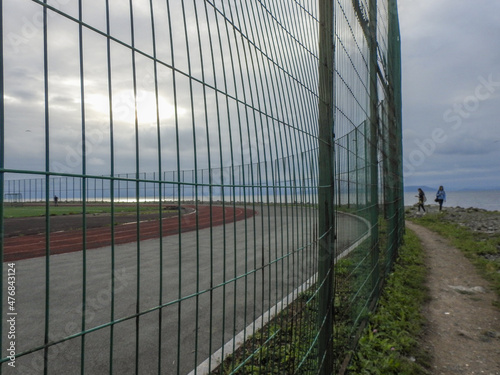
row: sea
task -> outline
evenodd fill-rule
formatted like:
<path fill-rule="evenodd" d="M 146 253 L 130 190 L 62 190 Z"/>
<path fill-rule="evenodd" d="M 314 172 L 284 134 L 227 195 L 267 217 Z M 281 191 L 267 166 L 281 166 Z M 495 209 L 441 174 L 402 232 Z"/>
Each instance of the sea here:
<path fill-rule="evenodd" d="M 443 207 L 458 207 L 467 208 L 471 207 L 484 209 L 490 211 L 500 211 L 500 190 L 484 190 L 478 191 L 469 190 L 465 191 L 446 191 L 446 201 L 443 205 Z M 405 206 L 411 206 L 417 203 L 418 199 L 416 196 L 418 192 L 407 192 L 404 194 Z M 434 200 L 436 191 L 425 191 L 427 199 L 426 205 L 438 205 Z"/>

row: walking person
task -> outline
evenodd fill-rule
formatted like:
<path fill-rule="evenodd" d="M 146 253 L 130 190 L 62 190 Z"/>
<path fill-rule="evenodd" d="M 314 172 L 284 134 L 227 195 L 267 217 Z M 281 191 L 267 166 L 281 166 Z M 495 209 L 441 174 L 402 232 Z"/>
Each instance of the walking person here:
<path fill-rule="evenodd" d="M 438 202 L 439 206 L 439 211 L 443 210 L 442 209 L 443 202 L 447 201 L 446 200 L 446 194 L 444 190 L 443 186 L 440 186 L 436 194 L 436 198 L 435 201 Z"/>
<path fill-rule="evenodd" d="M 424 192 L 421 188 L 418 188 L 418 195 L 416 196 L 418 199 L 418 211 L 420 212 L 421 207 L 424 212 L 426 212 L 424 205 L 424 204 L 426 201 L 427 200 Z"/>

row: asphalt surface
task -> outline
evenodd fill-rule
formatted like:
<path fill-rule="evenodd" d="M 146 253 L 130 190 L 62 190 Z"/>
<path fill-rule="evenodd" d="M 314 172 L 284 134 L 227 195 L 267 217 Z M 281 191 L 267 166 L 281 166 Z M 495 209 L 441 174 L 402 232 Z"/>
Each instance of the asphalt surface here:
<path fill-rule="evenodd" d="M 224 225 L 157 239 L 115 246 L 113 254 L 111 247 L 51 256 L 48 263 L 44 257 L 16 261 L 16 354 L 44 345 L 45 336 L 52 342 L 66 338 L 64 342 L 48 347 L 48 374 L 80 374 L 83 365 L 85 374 L 109 373 L 126 374 L 157 374 L 160 365 L 162 374 L 187 374 L 265 312 L 315 275 L 317 259 L 313 239 L 317 238 L 316 212 L 313 208 L 289 207 L 264 207 L 253 218 Z M 368 232 L 367 224 L 358 218 L 346 215 L 338 225 L 338 252 L 342 252 Z M 4 374 L 43 374 L 44 351 L 40 350 L 17 358 L 15 370 L 3 364 Z M 2 348 L 9 343 L 4 333 Z M 9 328 L 3 318 L 3 333 Z M 89 331 L 84 337 L 78 333 L 83 330 Z M 8 306 L 4 297 L 4 316 Z M 9 266 L 4 262 L 4 276 Z"/>

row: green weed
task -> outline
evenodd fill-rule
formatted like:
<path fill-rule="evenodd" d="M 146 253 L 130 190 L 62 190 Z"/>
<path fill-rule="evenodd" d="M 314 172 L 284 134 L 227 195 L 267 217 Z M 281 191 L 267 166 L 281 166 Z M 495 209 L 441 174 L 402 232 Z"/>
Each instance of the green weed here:
<path fill-rule="evenodd" d="M 390 274 L 378 305 L 376 312 L 371 315 L 368 325 L 360 339 L 349 368 L 349 374 L 380 374 L 387 375 L 396 374 L 415 375 L 428 374 L 429 360 L 429 355 L 418 346 L 418 338 L 423 329 L 424 319 L 420 312 L 420 307 L 428 297 L 427 290 L 422 287 L 426 276 L 423 251 L 417 237 L 411 231 L 407 231 L 405 238 L 405 244 L 401 247 L 394 271 Z"/>

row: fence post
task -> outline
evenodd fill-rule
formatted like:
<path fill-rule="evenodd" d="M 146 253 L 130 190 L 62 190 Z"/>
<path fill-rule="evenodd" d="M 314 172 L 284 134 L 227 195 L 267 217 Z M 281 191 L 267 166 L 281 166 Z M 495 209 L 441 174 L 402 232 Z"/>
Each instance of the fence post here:
<path fill-rule="evenodd" d="M 394 115 L 394 130 L 395 136 L 394 154 L 391 156 L 396 160 L 393 164 L 393 172 L 395 177 L 394 186 L 395 191 L 394 198 L 394 207 L 395 215 L 394 224 L 404 230 L 404 206 L 402 192 L 404 191 L 402 175 L 403 177 L 402 158 L 402 115 L 401 110 L 402 106 L 401 99 L 401 56 L 400 33 L 398 15 L 397 0 L 389 0 L 389 25 L 388 68 L 392 97 L 390 102 L 393 107 L 392 111 Z M 402 240 L 402 231 L 398 230 L 396 237 L 398 248 Z"/>
<path fill-rule="evenodd" d="M 325 375 L 333 373 L 333 313 L 332 309 L 333 291 L 333 259 L 334 221 L 333 198 L 334 187 L 333 168 L 333 140 L 334 82 L 333 78 L 334 66 L 334 42 L 333 38 L 334 4 L 333 0 L 319 0 L 319 139 L 319 179 L 318 183 L 319 247 L 318 265 L 319 303 L 318 319 L 319 329 L 318 349 L 319 365 L 319 374 Z"/>
<path fill-rule="evenodd" d="M 378 197 L 379 174 L 378 167 L 378 137 L 379 125 L 378 106 L 379 102 L 378 97 L 378 82 L 377 41 L 377 0 L 369 0 L 369 14 L 368 33 L 367 40 L 369 45 L 370 63 L 370 139 L 369 148 L 370 146 L 370 183 L 371 187 L 370 191 L 371 221 L 372 229 L 371 238 L 372 266 L 374 271 L 373 274 L 372 285 L 374 292 L 373 297 L 377 298 L 379 291 L 379 274 L 378 269 L 379 253 L 379 235 L 378 218 L 379 214 Z"/>
<path fill-rule="evenodd" d="M 3 266 L 4 243 L 4 205 L 5 183 L 5 175 L 4 171 L 5 163 L 5 152 L 4 113 L 4 69 L 3 36 L 3 2 L 0 6 L 0 125 L 0 199 L 0 260 Z M 3 285 L 3 267 L 0 271 L 0 287 L 2 291 L 4 290 Z M 0 342 L 0 351 L 3 351 L 3 347 Z M 2 328 L 0 328 L 0 334 L 4 334 Z M 3 315 L 3 310 L 1 307 L 0 310 Z M 3 296 L 1 291 L 0 293 Z"/>

